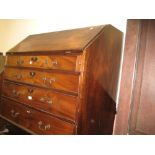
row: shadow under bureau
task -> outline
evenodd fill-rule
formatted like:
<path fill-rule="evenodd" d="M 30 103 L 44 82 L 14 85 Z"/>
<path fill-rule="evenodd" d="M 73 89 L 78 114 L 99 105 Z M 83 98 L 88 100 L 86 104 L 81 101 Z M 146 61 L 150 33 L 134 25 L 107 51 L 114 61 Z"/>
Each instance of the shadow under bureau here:
<path fill-rule="evenodd" d="M 69 30 L 33 35 L 31 35 L 7 52 L 6 57 L 6 62 L 3 77 L 2 92 L 0 106 L 0 116 L 15 125 L 33 134 L 112 134 L 113 128 L 113 124 L 116 110 L 115 107 L 115 103 L 121 54 L 122 33 L 111 25 L 103 25 L 98 26 Z"/>

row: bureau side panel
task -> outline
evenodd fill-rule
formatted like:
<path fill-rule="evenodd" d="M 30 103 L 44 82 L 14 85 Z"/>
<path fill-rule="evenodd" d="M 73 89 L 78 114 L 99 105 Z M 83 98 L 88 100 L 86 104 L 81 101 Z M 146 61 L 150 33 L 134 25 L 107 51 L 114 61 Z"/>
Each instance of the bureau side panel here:
<path fill-rule="evenodd" d="M 102 33 L 98 36 L 94 42 L 86 48 L 84 52 L 86 56 L 85 59 L 85 68 L 83 73 L 84 77 L 83 88 L 83 93 L 81 98 L 82 100 L 80 110 L 78 132 L 78 134 L 112 134 L 113 129 L 113 125 L 115 114 L 116 108 L 115 101 L 117 92 L 117 88 L 121 56 L 122 37 L 122 33 L 113 27 L 109 25 L 103 29 Z"/>

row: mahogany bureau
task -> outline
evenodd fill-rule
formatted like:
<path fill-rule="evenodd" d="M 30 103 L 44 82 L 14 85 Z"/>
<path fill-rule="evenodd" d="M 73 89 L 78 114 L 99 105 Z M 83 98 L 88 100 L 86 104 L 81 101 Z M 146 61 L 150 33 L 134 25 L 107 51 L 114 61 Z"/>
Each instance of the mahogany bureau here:
<path fill-rule="evenodd" d="M 115 104 L 121 55 L 122 37 L 122 32 L 110 25 L 102 25 L 100 26 L 89 27 L 41 34 L 31 35 L 7 52 L 7 58 L 4 70 L 2 92 L 0 107 L 0 116 L 8 121 L 32 134 L 112 134 L 113 129 L 113 125 L 116 109 Z"/>

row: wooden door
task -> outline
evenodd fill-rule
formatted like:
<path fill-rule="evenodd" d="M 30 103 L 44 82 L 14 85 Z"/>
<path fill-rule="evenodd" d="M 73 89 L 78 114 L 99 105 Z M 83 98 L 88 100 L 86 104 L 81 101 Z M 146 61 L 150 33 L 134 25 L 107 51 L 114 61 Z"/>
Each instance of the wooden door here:
<path fill-rule="evenodd" d="M 137 63 L 137 70 L 135 82 L 135 87 L 133 91 L 133 102 L 131 106 L 131 114 L 129 128 L 129 134 L 155 134 L 155 122 L 154 124 L 155 118 L 155 20 L 147 20 L 149 21 L 144 21 L 141 26 L 141 31 L 139 43 L 139 49 Z"/>
<path fill-rule="evenodd" d="M 118 116 L 116 117 L 115 128 L 114 134 L 155 134 L 155 122 L 154 124 L 155 118 L 155 20 L 128 20 L 127 36 L 126 40 L 125 51 L 125 56 L 122 76 L 120 94 L 118 113 Z"/>

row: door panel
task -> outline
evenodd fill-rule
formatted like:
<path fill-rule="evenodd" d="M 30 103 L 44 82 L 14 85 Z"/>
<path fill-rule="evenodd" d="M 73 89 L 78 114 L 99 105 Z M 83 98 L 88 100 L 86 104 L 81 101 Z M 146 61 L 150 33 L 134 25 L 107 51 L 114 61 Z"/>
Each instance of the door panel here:
<path fill-rule="evenodd" d="M 141 29 L 141 34 L 139 44 L 139 49 L 137 63 L 137 71 L 135 74 L 136 79 L 135 81 L 135 85 L 133 93 L 133 101 L 132 105 L 130 121 L 129 132 L 131 134 L 155 134 L 155 122 L 154 124 L 155 116 L 155 20 L 150 20 L 147 22 L 143 22 Z"/>

